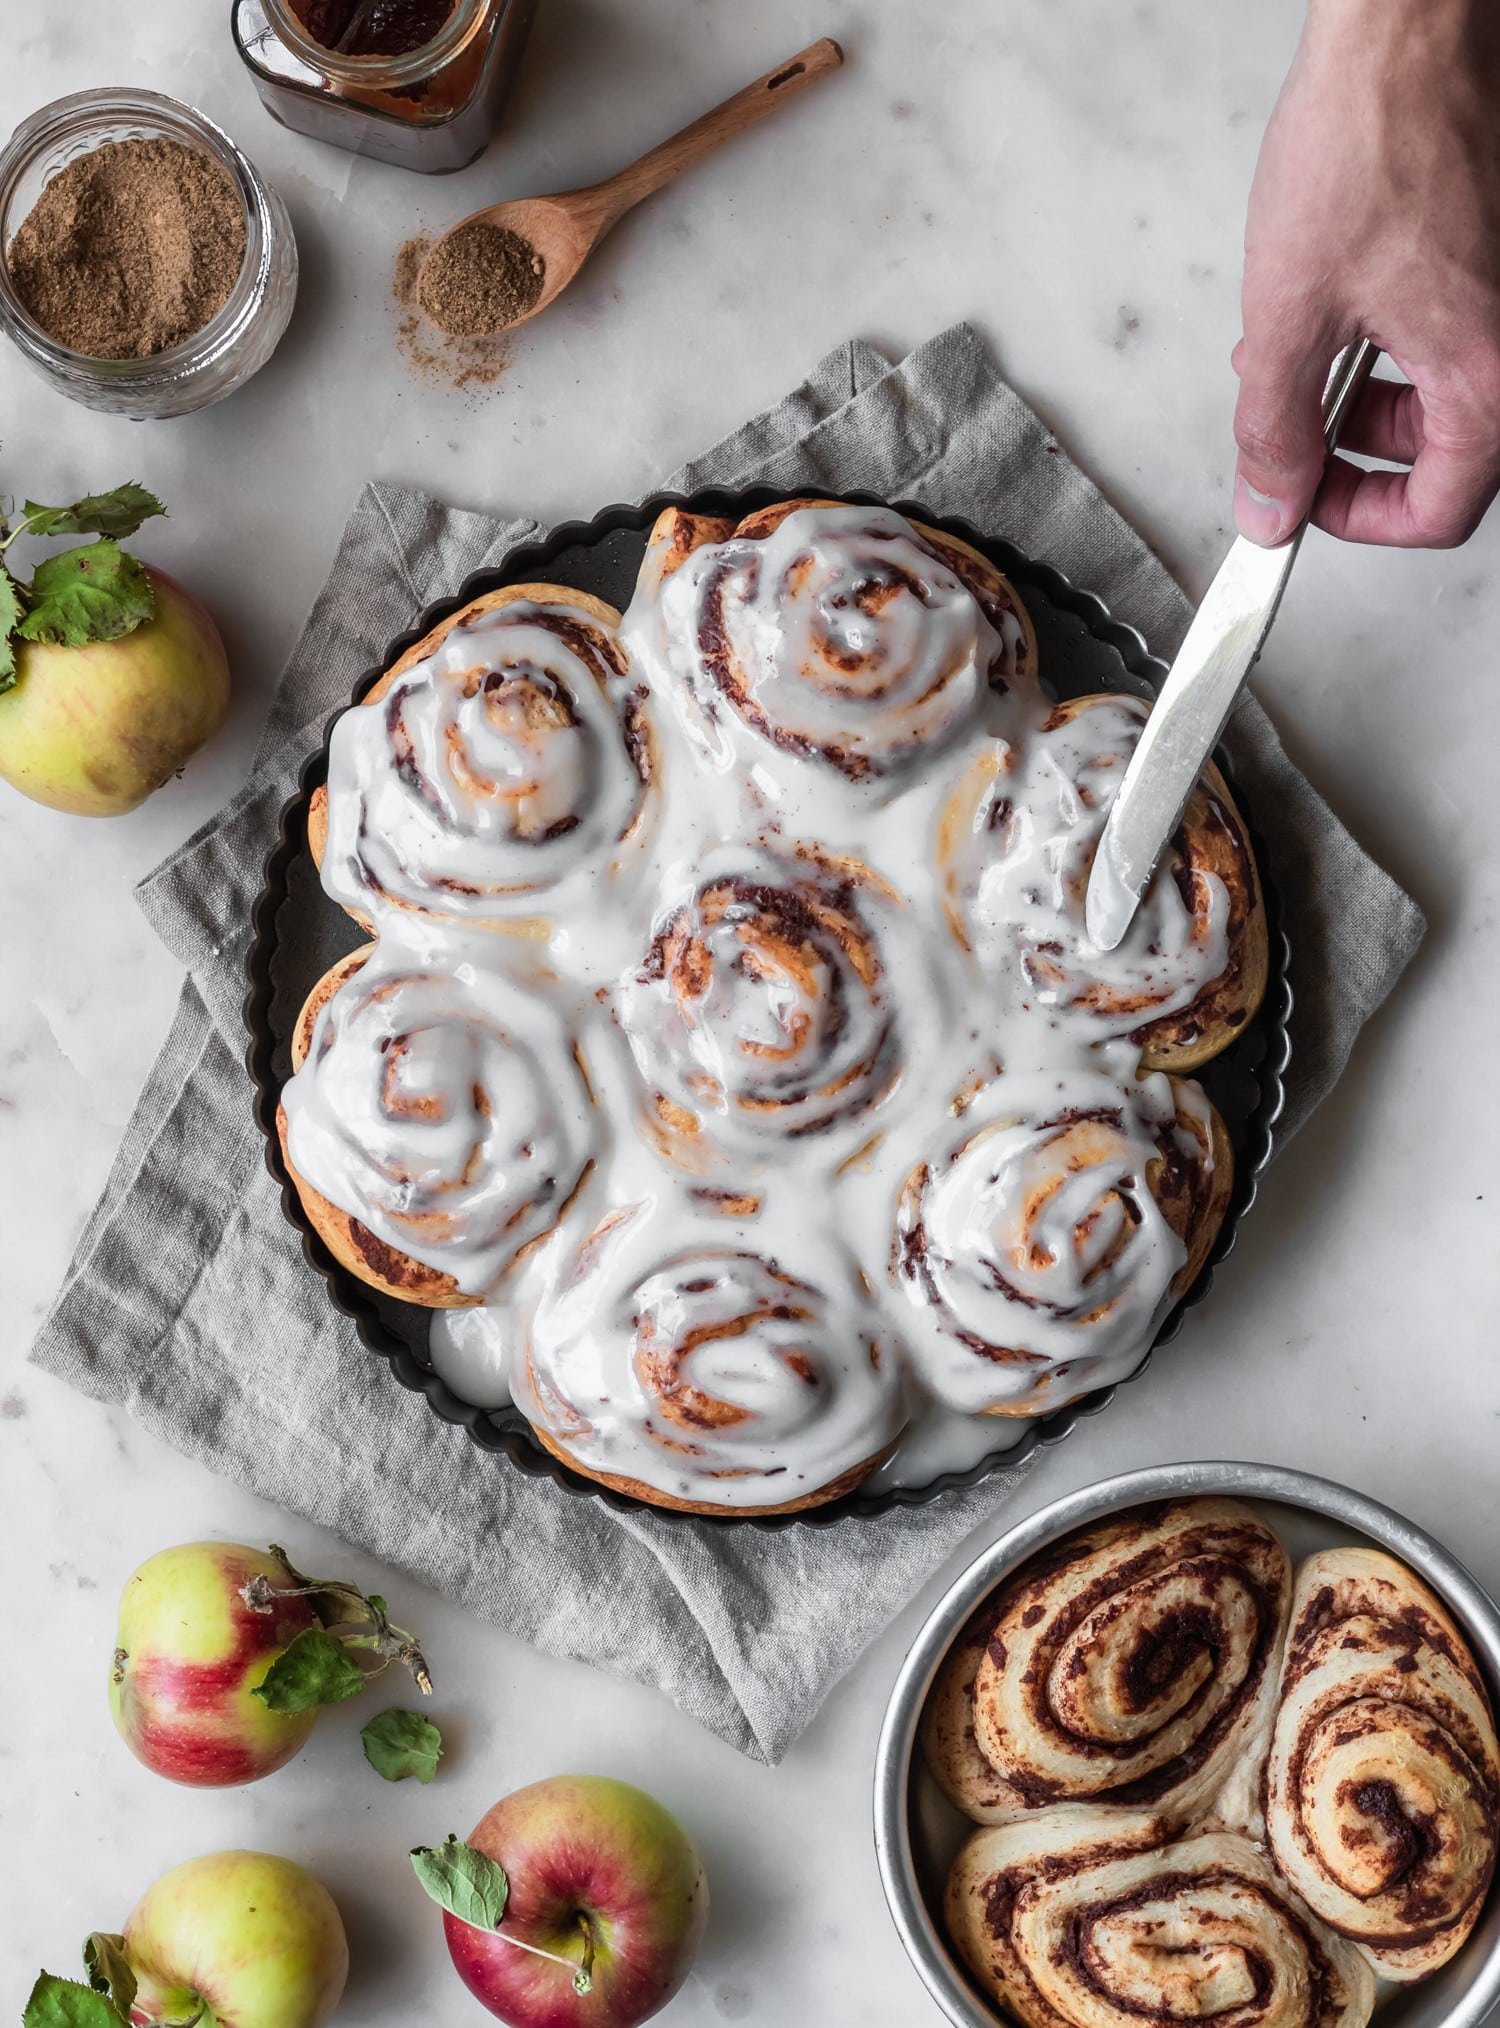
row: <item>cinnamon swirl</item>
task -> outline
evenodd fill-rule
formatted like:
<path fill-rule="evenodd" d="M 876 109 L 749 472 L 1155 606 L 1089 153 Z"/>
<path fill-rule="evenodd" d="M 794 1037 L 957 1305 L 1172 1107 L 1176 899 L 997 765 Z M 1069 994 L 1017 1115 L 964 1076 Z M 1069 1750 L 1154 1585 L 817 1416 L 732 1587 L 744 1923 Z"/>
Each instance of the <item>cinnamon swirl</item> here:
<path fill-rule="evenodd" d="M 328 786 L 313 791 L 308 838 L 328 892 L 367 926 L 392 911 L 487 929 L 515 928 L 574 899 L 594 899 L 594 883 L 638 843 L 654 769 L 654 744 L 644 702 L 617 635 L 618 612 L 583 593 L 524 583 L 476 599 L 405 654 L 335 726 L 331 737 Z"/>
<path fill-rule="evenodd" d="M 1140 1804 L 1177 1826 L 1190 1821 L 1215 1801 L 1236 1766 L 1263 1762 L 1291 1585 L 1289 1563 L 1279 1539 L 1248 1509 L 1230 1500 L 1200 1499 L 1126 1512 L 1066 1538 L 1018 1572 L 951 1654 L 934 1692 L 923 1739 L 930 1767 L 951 1797 L 978 1821 L 1002 1823 L 1060 1803 Z"/>
<path fill-rule="evenodd" d="M 462 966 L 451 972 L 414 966 L 397 953 L 366 946 L 340 962 L 312 989 L 292 1040 L 294 1073 L 284 1088 L 277 1123 L 286 1166 L 310 1221 L 337 1260 L 377 1290 L 432 1308 L 478 1304 L 520 1253 L 551 1228 L 583 1174 L 592 1149 L 587 1097 L 545 1005 L 497 972 Z"/>
<path fill-rule="evenodd" d="M 977 754 L 942 815 L 939 840 L 948 915 L 955 934 L 995 979 L 1008 1005 L 1072 1024 L 1087 1041 L 1131 1036 L 1147 1069 L 1187 1070 L 1222 1052 L 1253 1015 L 1265 991 L 1269 940 L 1256 869 L 1240 817 L 1217 769 L 1208 767 L 1124 940 L 1116 951 L 1100 951 L 1086 937 L 1085 896 L 1098 841 L 1146 716 L 1146 705 L 1129 696 L 1080 697 L 1057 705 L 1023 740 L 995 742 Z"/>
<path fill-rule="evenodd" d="M 1356 1945 L 1382 1977 L 1400 1982 L 1422 1978 L 1446 1962 L 1471 1934 L 1494 1871 L 1500 1798 L 1500 1753 L 1487 1693 L 1463 1635 L 1441 1602 L 1404 1565 L 1377 1551 L 1353 1547 L 1315 1553 L 1299 1570 L 1266 1782 L 1265 1812 L 1272 1855 L 1320 1919 Z"/>
<path fill-rule="evenodd" d="M 1052 1811 L 1025 1823 L 977 1831 L 960 1852 L 950 1877 L 946 1906 L 950 1934 L 977 1980 L 1025 2028 L 1170 2028 L 1211 2018 L 1243 2028 L 1363 2028 L 1373 2009 L 1376 1988 L 1369 1967 L 1345 1941 L 1324 1929 L 1276 1874 L 1265 1854 L 1240 1834 L 1209 1828 L 1170 1843 L 1160 1839 L 1149 1815 L 1075 1807 Z"/>
<path fill-rule="evenodd" d="M 892 1266 L 908 1298 L 912 1356 L 925 1388 L 950 1406 L 973 1413 L 1033 1416 L 1132 1372 L 1166 1310 L 1199 1274 L 1228 1207 L 1234 1159 L 1224 1124 L 1198 1085 L 1159 1073 L 1139 1080 L 1115 1079 L 1106 1070 L 1004 1074 L 959 1108 L 956 1136 L 912 1170 L 901 1193 Z"/>
<path fill-rule="evenodd" d="M 544 1446 L 578 1472 L 651 1504 L 704 1515 L 733 1509 L 785 1514 L 833 1500 L 857 1485 L 889 1450 L 905 1420 L 897 1347 L 878 1316 L 853 1262 L 834 1240 L 822 1245 L 784 1232 L 772 1253 L 762 1232 L 701 1217 L 661 1218 L 650 1203 L 608 1213 L 561 1263 L 531 1322 L 514 1394 Z"/>
<path fill-rule="evenodd" d="M 864 1118 L 894 1086 L 902 1066 L 893 996 L 870 904 L 897 900 L 865 867 L 806 856 L 799 860 L 731 853 L 659 924 L 644 965 L 626 981 L 620 997 L 621 1019 L 645 1084 L 650 1131 L 665 1151 L 689 1168 L 701 1167 L 712 1149 L 763 1153 L 770 1143 L 825 1135 Z"/>
<path fill-rule="evenodd" d="M 1032 624 L 1009 582 L 970 546 L 886 509 L 796 498 L 760 510 L 734 526 L 668 509 L 653 529 L 637 597 L 625 622 L 626 636 L 646 666 L 665 666 L 702 751 L 722 770 L 753 754 L 734 737 L 738 727 L 787 758 L 819 761 L 854 783 L 874 783 L 939 750 L 976 717 L 986 696 L 1031 682 L 1036 658 Z"/>

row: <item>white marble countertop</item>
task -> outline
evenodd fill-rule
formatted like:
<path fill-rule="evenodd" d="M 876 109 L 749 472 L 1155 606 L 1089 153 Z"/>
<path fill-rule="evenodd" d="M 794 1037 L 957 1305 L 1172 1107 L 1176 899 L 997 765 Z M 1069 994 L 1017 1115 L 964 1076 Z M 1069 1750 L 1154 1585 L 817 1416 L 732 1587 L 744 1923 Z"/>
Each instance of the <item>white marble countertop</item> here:
<path fill-rule="evenodd" d="M 239 785 L 275 680 L 363 478 L 413 483 L 464 504 L 567 518 L 636 492 L 799 379 L 821 351 L 855 333 L 902 351 L 960 315 L 976 321 L 1013 379 L 1195 590 L 1224 548 L 1241 214 L 1259 133 L 1294 38 L 1299 1 L 950 0 L 940 9 L 789 0 L 547 0 L 507 137 L 459 180 L 426 180 L 319 148 L 269 121 L 228 45 L 226 0 L 70 0 L 65 8 L 12 0 L 0 73 L 0 133 L 47 99 L 90 84 L 145 83 L 192 99 L 232 131 L 288 199 L 303 250 L 304 288 L 290 336 L 261 378 L 222 407 L 164 426 L 106 420 L 69 405 L 0 355 L 0 487 L 59 498 L 135 476 L 172 507 L 140 547 L 191 583 L 219 617 L 237 674 L 229 729 L 142 812 L 112 824 L 60 818 L 0 789 L 0 1343 L 0 1523 L 8 1548 L 8 1719 L 0 1728 L 0 2007 L 13 2019 L 38 1965 L 71 1972 L 85 1931 L 116 1925 L 147 1881 L 190 1853 L 242 1842 L 303 1857 L 333 1885 L 354 1938 L 349 2028 L 483 2019 L 450 1979 L 436 1923 L 406 1876 L 405 1846 L 470 1822 L 501 1791 L 575 1765 L 622 1773 L 661 1794 L 699 1833 L 716 1894 L 708 1946 L 670 2021 L 904 2024 L 935 2017 L 885 1918 L 868 1831 L 871 1756 L 886 1692 L 923 1605 L 899 1617 L 780 1769 L 752 1767 L 648 1692 L 555 1660 L 393 1583 L 442 1670 L 453 1765 L 434 1790 L 384 1789 L 362 1770 L 351 1711 L 329 1717 L 294 1772 L 239 1793 L 171 1790 L 133 1763 L 110 1729 L 103 1693 L 117 1588 L 144 1554 L 193 1536 L 282 1537 L 283 1518 L 22 1364 L 169 1020 L 179 977 L 131 901 L 131 885 Z M 1323 1471 L 1409 1512 L 1500 1588 L 1493 1501 L 1500 1408 L 1496 1210 L 1497 809 L 1483 756 L 1500 742 L 1494 643 L 1500 607 L 1493 524 L 1463 553 L 1392 557 L 1309 542 L 1259 684 L 1295 755 L 1431 913 L 1431 941 L 1334 1096 L 1276 1171 L 1208 1301 L 1146 1379 L 1034 1468 L 1023 1506 L 1132 1465 L 1193 1456 L 1240 1455 Z M 394 240 L 489 198 L 591 180 L 820 32 L 847 40 L 848 72 L 627 221 L 570 300 L 517 341 L 509 374 L 484 400 L 423 387 L 397 358 L 387 284 Z M 293 1526 L 304 1564 L 360 1566 L 337 1545 Z"/>

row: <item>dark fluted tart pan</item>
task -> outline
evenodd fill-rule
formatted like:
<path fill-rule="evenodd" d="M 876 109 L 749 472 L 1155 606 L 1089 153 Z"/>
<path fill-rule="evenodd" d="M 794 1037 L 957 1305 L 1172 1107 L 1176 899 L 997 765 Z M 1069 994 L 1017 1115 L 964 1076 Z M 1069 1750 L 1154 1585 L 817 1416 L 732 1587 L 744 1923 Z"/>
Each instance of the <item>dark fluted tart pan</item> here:
<path fill-rule="evenodd" d="M 280 1091 L 290 1072 L 290 1031 L 307 992 L 330 964 L 365 938 L 356 924 L 323 895 L 309 850 L 306 825 L 309 796 L 327 777 L 330 736 L 335 712 L 284 810 L 252 916 L 245 1015 L 255 1112 L 286 1216 L 300 1230 L 305 1255 L 360 1338 L 402 1385 L 425 1396 L 433 1412 L 514 1468 L 620 1510 L 640 1510 L 641 1504 L 571 1471 L 542 1449 L 518 1410 L 482 1410 L 459 1400 L 427 1359 L 430 1312 L 380 1296 L 334 1261 L 305 1218 L 282 1159 L 274 1122 Z M 1224 1117 L 1234 1145 L 1237 1169 L 1230 1209 L 1202 1274 L 1159 1327 L 1151 1350 L 1177 1336 L 1187 1311 L 1202 1299 L 1257 1193 L 1282 1105 L 1290 1007 L 1288 951 L 1271 864 L 1235 782 L 1233 768 L 1222 752 L 1215 757 L 1236 795 L 1258 860 L 1270 929 L 1270 974 L 1264 1006 L 1227 1052 L 1195 1073 Z M 462 606 L 505 583 L 545 580 L 587 591 L 621 608 L 628 604 L 650 526 L 667 505 L 735 520 L 785 495 L 773 488 L 655 496 L 641 504 L 611 506 L 589 522 L 563 523 L 543 541 L 519 548 L 500 566 L 475 573 L 449 597 L 430 605 L 355 684 L 349 703 L 357 703 L 394 659 Z M 1099 599 L 1008 543 L 915 503 L 899 502 L 896 510 L 973 544 L 1017 585 L 1036 626 L 1043 682 L 1059 696 L 1109 690 L 1153 697 L 1168 672 L 1135 629 L 1115 619 Z M 1069 1435 L 1079 1420 L 1105 1409 L 1116 1389 L 1109 1386 L 1023 1426 L 997 1417 L 996 1452 L 965 1471 L 945 1473 L 928 1486 L 858 1491 L 834 1503 L 780 1516 L 737 1513 L 708 1521 L 650 1508 L 668 1522 L 770 1529 L 828 1526 L 845 1519 L 870 1518 L 967 1488 Z M 866 493 L 834 495 L 856 504 L 884 504 Z M 1131 1380 L 1151 1362 L 1149 1349 Z M 372 1361 L 371 1385 L 383 1384 Z"/>

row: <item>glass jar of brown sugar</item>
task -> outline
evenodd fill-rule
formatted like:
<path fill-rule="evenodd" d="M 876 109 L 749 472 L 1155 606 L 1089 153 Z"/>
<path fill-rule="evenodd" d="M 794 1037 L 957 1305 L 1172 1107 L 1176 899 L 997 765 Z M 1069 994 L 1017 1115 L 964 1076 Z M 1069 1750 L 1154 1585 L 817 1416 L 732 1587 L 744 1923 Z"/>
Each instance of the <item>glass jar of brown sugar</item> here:
<path fill-rule="evenodd" d="M 443 173 L 463 168 L 483 151 L 496 129 L 503 97 L 521 57 L 537 0 L 233 0 L 232 24 L 236 45 L 269 112 L 284 125 L 314 138 L 424 173 Z"/>

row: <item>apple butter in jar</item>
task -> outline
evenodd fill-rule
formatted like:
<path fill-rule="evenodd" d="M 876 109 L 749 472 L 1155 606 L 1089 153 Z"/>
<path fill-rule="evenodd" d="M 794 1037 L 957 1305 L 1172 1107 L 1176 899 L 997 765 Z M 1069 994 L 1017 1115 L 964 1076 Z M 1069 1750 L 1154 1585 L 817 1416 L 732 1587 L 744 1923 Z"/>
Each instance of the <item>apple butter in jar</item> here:
<path fill-rule="evenodd" d="M 482 153 L 495 132 L 505 91 L 519 63 L 536 0 L 234 0 L 232 20 L 236 45 L 268 110 L 284 125 L 320 140 L 424 173 L 460 170 Z"/>

